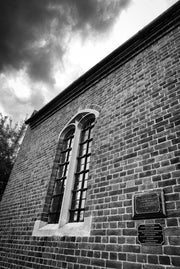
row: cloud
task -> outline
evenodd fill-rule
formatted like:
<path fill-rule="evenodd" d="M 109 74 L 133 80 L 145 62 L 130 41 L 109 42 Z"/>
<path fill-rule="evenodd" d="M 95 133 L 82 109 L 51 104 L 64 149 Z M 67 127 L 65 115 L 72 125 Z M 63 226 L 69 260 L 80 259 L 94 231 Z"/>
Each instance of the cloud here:
<path fill-rule="evenodd" d="M 29 0 L 0 0 L 0 73 L 6 77 L 6 82 L 8 77 L 14 70 L 18 71 L 25 70 L 26 74 L 29 79 L 30 95 L 26 100 L 17 96 L 17 92 L 7 87 L 8 83 L 3 82 L 4 87 L 1 87 L 1 106 L 7 111 L 13 113 L 18 114 L 13 107 L 17 110 L 21 109 L 24 101 L 31 108 L 34 106 L 44 105 L 45 99 L 43 95 L 43 90 L 36 89 L 40 82 L 43 88 L 45 84 L 47 91 L 51 91 L 55 85 L 54 71 L 58 64 L 63 66 L 63 59 L 72 38 L 76 33 L 83 40 L 90 38 L 94 35 L 99 36 L 109 31 L 114 23 L 117 17 L 122 10 L 128 6 L 131 0 Z M 13 105 L 9 109 L 8 101 Z M 37 98 L 39 98 L 40 102 L 36 102 Z"/>
<path fill-rule="evenodd" d="M 12 77 L 2 74 L 4 75 L 0 75 L 1 94 L 0 103 L 1 112 L 3 111 L 7 112 L 8 110 L 8 115 L 12 115 L 14 120 L 19 121 L 23 120 L 26 116 L 30 116 L 34 110 L 35 107 L 40 108 L 45 102 L 45 98 L 44 94 L 43 87 L 38 87 L 40 88 L 35 87 L 35 85 L 30 83 L 27 83 L 27 85 L 21 81 L 13 82 L 14 87 L 11 87 L 11 83 Z M 19 87 L 21 86 L 21 92 L 18 92 L 18 87 Z M 22 81 L 21 75 L 18 76 L 21 78 Z"/>
<path fill-rule="evenodd" d="M 127 0 L 42 0 L 33 0 L 29 1 L 19 0 L 2 0 L 0 4 L 0 36 L 1 40 L 0 45 L 0 71 L 11 67 L 19 69 L 26 65 L 31 78 L 38 81 L 53 82 L 52 76 L 53 78 L 52 70 L 53 60 L 57 55 L 61 59 L 65 51 L 68 40 L 68 36 L 75 31 L 81 31 L 87 35 L 93 32 L 102 33 L 108 30 L 121 10 L 131 1 Z"/>

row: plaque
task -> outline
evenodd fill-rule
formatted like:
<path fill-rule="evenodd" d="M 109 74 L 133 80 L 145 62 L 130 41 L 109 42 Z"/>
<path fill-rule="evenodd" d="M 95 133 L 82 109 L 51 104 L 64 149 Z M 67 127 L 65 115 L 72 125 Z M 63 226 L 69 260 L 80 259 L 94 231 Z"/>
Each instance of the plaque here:
<path fill-rule="evenodd" d="M 162 245 L 164 242 L 164 238 L 163 229 L 161 225 L 159 224 L 148 224 L 144 225 L 139 225 L 138 230 L 138 239 L 139 243 L 146 245 Z"/>
<path fill-rule="evenodd" d="M 136 219 L 141 219 L 158 218 L 165 217 L 165 216 L 164 195 L 162 190 L 154 190 L 152 191 L 140 193 L 134 195 L 133 204 L 133 218 Z"/>

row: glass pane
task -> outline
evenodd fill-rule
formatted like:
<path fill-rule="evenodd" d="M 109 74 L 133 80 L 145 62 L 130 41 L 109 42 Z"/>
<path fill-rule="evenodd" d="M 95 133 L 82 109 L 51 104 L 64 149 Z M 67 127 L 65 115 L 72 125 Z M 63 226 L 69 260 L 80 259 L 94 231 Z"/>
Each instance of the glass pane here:
<path fill-rule="evenodd" d="M 87 188 L 87 180 L 85 180 L 84 183 L 84 188 Z"/>
<path fill-rule="evenodd" d="M 82 181 L 79 181 L 77 187 L 77 189 L 81 189 L 82 185 Z"/>
<path fill-rule="evenodd" d="M 53 197 L 51 205 L 51 210 L 49 211 L 54 212 L 59 212 L 60 210 L 61 203 L 62 199 L 62 195 L 54 197 Z"/>
<path fill-rule="evenodd" d="M 81 202 L 81 208 L 84 209 L 85 207 L 85 200 L 84 198 Z"/>
<path fill-rule="evenodd" d="M 59 215 L 55 213 L 51 214 L 49 214 L 48 221 L 48 223 L 58 223 L 59 219 Z"/>
<path fill-rule="evenodd" d="M 90 162 L 87 162 L 86 166 L 86 170 L 89 170 Z"/>
<path fill-rule="evenodd" d="M 86 197 L 86 191 L 83 191 L 82 194 L 82 199 L 85 199 Z"/>
<path fill-rule="evenodd" d="M 79 181 L 82 181 L 83 179 L 83 173 L 81 174 L 79 174 Z"/>
<path fill-rule="evenodd" d="M 75 204 L 75 208 L 78 209 L 79 207 L 79 200 L 76 200 Z"/>
<path fill-rule="evenodd" d="M 71 211 L 70 214 L 70 221 L 73 222 L 77 222 L 77 218 L 78 220 L 77 216 L 78 217 L 77 211 Z"/>
<path fill-rule="evenodd" d="M 67 162 L 69 158 L 70 151 L 69 150 L 64 153 L 65 157 L 64 160 L 65 158 L 64 162 Z"/>
<path fill-rule="evenodd" d="M 64 157 L 66 157 L 65 154 L 66 153 L 61 153 L 59 163 L 64 163 L 66 158 Z"/>
<path fill-rule="evenodd" d="M 80 212 L 79 221 L 83 221 L 84 219 L 84 211 L 82 211 Z"/>
<path fill-rule="evenodd" d="M 80 191 L 77 191 L 76 194 L 76 199 L 80 199 Z"/>
<path fill-rule="evenodd" d="M 87 143 L 83 144 L 80 146 L 80 152 L 79 156 L 82 156 L 86 154 L 87 147 Z"/>
<path fill-rule="evenodd" d="M 72 205 L 72 209 L 75 210 L 73 209 L 78 209 L 79 205 L 79 200 L 73 200 Z"/>
<path fill-rule="evenodd" d="M 64 192 L 64 187 L 65 183 L 64 185 L 64 180 L 60 180 L 56 182 L 54 190 L 54 195 L 56 195 Z"/>
<path fill-rule="evenodd" d="M 76 223 L 77 219 L 77 211 L 74 212 L 73 221 L 75 221 Z"/>
<path fill-rule="evenodd" d="M 63 166 L 59 166 L 58 169 L 57 174 L 57 178 L 61 178 L 63 173 Z"/>
<path fill-rule="evenodd" d="M 88 172 L 86 172 L 85 175 L 85 180 L 88 180 Z"/>
<path fill-rule="evenodd" d="M 80 165 L 83 166 L 84 166 L 85 162 L 85 158 L 86 157 L 80 159 Z"/>
<path fill-rule="evenodd" d="M 84 170 L 85 162 L 85 157 L 78 159 L 78 163 L 77 172 L 80 172 Z"/>
<path fill-rule="evenodd" d="M 91 153 L 92 139 L 90 142 L 89 140 L 88 149 L 88 153 Z"/>
<path fill-rule="evenodd" d="M 77 181 L 77 183 L 75 187 L 76 191 L 77 190 L 81 189 L 82 183 L 82 181 Z"/>
<path fill-rule="evenodd" d="M 81 142 L 83 142 L 87 140 L 89 135 L 89 131 L 87 130 L 83 131 L 82 132 Z"/>
<path fill-rule="evenodd" d="M 69 163 L 67 163 L 64 165 L 63 174 L 63 175 L 61 176 L 66 177 L 68 169 L 68 167 Z"/>

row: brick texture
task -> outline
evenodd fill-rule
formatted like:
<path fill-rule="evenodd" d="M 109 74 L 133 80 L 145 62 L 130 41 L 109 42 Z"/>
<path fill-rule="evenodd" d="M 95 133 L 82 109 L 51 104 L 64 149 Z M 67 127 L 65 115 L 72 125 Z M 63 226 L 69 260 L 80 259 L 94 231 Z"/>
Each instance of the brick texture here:
<path fill-rule="evenodd" d="M 133 269 L 164 269 L 173 264 L 173 268 L 179 268 L 180 260 L 180 156 L 180 47 L 180 30 L 176 27 L 114 71 L 98 81 L 69 104 L 66 105 L 54 114 L 32 129 L 28 129 L 8 184 L 0 204 L 0 269 L 8 268 L 19 269 L 23 268 L 54 269 L 58 268 L 79 269 L 100 269 L 104 268 Z M 94 131 L 86 211 L 86 215 L 92 215 L 92 222 L 91 233 L 89 237 L 32 237 L 34 222 L 38 219 L 46 221 L 50 198 L 49 194 L 54 184 L 50 181 L 59 133 L 69 120 L 81 109 L 99 107 L 100 113 Z M 166 219 L 132 220 L 132 199 L 134 192 L 163 188 L 165 196 Z M 146 223 L 162 223 L 165 235 L 165 243 L 157 248 L 152 246 L 142 246 L 137 240 L 137 225 Z"/>

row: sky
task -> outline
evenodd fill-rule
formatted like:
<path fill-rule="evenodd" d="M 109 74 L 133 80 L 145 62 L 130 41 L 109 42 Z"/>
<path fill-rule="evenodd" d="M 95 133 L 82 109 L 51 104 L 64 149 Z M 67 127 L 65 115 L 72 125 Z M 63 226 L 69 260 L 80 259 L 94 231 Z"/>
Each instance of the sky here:
<path fill-rule="evenodd" d="M 0 106 L 0 112 L 11 117 L 15 121 L 23 121 L 25 118 L 30 117 L 34 110 L 38 110 L 51 100 L 69 85 L 115 49 L 131 37 L 177 1 L 178 0 L 29 0 L 1 0 L 0 3 Z"/>

